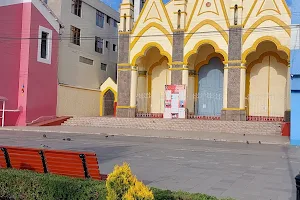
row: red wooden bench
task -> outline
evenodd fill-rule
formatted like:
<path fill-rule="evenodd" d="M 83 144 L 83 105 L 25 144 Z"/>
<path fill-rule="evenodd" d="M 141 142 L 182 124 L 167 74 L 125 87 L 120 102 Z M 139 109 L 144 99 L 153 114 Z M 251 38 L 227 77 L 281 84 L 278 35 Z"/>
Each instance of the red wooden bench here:
<path fill-rule="evenodd" d="M 98 180 L 104 180 L 108 177 L 105 175 L 101 175 L 99 170 L 98 161 L 95 153 L 85 152 L 81 152 L 58 150 L 54 150 L 31 148 L 12 147 L 6 146 L 0 146 L 0 168 L 6 168 L 23 169 L 35 171 L 41 173 L 49 173 L 67 176 L 73 177 L 84 178 L 90 178 Z"/>

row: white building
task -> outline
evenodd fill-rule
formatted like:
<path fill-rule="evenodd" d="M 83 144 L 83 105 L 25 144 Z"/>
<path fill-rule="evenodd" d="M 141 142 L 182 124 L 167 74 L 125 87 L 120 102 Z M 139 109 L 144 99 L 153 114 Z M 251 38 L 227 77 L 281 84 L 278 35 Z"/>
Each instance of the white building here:
<path fill-rule="evenodd" d="M 47 0 L 46 2 L 55 13 L 64 25 L 64 29 L 61 34 L 61 38 L 59 50 L 58 80 L 59 82 L 57 116 L 65 115 L 72 116 L 99 116 L 100 108 L 100 87 L 110 76 L 114 82 L 116 82 L 118 33 L 119 13 L 99 0 Z"/>

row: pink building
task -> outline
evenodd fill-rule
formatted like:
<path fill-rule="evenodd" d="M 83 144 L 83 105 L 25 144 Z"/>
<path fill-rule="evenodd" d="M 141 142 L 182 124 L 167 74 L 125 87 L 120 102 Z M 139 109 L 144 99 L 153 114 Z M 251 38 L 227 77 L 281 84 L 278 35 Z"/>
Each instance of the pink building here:
<path fill-rule="evenodd" d="M 0 0 L 0 18 L 1 22 L 0 31 L 0 95 L 7 98 L 5 113 L 5 126 L 12 125 L 22 126 L 27 125 L 36 121 L 40 121 L 46 118 L 51 118 L 56 116 L 57 95 L 57 78 L 58 56 L 58 42 L 61 25 L 55 16 L 47 6 L 40 0 Z M 2 112 L 2 108 L 0 108 L 0 115 Z"/>

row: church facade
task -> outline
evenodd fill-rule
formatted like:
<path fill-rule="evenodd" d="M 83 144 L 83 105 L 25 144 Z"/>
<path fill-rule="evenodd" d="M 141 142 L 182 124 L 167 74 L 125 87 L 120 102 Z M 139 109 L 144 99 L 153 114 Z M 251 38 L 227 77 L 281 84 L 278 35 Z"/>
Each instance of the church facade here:
<path fill-rule="evenodd" d="M 189 115 L 208 117 L 214 117 L 226 120 L 244 121 L 255 117 L 274 118 L 289 121 L 290 105 L 290 75 L 289 64 L 290 56 L 291 14 L 285 0 L 172 0 L 166 4 L 159 0 L 134 1 L 130 0 L 123 0 L 120 9 L 118 74 L 118 96 L 117 117 L 134 117 L 139 113 L 164 113 L 164 95 L 165 85 L 187 85 L 187 107 Z"/>

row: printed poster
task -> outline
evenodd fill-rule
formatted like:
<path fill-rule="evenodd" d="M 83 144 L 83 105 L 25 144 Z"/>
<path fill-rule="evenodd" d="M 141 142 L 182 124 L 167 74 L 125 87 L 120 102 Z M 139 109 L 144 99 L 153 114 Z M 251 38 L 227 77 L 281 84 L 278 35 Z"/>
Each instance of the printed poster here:
<path fill-rule="evenodd" d="M 164 118 L 172 119 L 181 118 L 185 118 L 186 116 L 186 86 L 184 85 L 165 85 L 165 95 L 164 114 Z"/>

